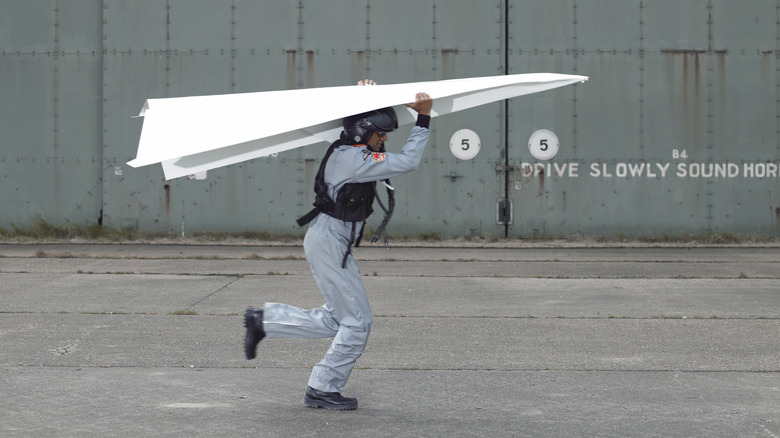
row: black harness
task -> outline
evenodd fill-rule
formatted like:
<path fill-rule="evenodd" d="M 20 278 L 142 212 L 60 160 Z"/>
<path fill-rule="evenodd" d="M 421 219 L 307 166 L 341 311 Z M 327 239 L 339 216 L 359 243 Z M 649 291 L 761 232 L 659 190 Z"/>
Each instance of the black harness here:
<path fill-rule="evenodd" d="M 352 229 L 347 251 L 342 261 L 342 268 L 346 268 L 346 262 L 353 246 L 358 247 L 362 239 L 363 227 L 357 237 L 355 236 L 356 222 L 364 222 L 373 212 L 373 203 L 376 198 L 385 215 L 383 220 L 372 239 L 372 243 L 376 242 L 382 233 L 384 239 L 385 247 L 388 248 L 387 235 L 385 229 L 392 215 L 394 207 L 394 191 L 388 178 L 382 182 L 387 186 L 388 208 L 384 206 L 376 191 L 376 182 L 356 183 L 345 184 L 339 189 L 335 203 L 328 194 L 328 187 L 324 179 L 325 167 L 334 150 L 341 146 L 351 144 L 343 139 L 339 139 L 329 147 L 320 165 L 315 180 L 314 188 L 316 196 L 313 209 L 297 220 L 298 226 L 304 226 L 313 220 L 318 214 L 323 213 L 346 222 L 352 222 Z"/>

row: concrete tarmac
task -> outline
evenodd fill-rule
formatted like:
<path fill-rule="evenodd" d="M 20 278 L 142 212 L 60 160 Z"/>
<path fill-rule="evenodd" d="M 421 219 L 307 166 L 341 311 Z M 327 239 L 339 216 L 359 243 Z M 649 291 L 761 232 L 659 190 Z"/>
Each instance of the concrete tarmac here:
<path fill-rule="evenodd" d="M 255 361 L 243 358 L 243 311 L 248 306 L 277 300 L 309 309 L 323 304 L 300 246 L 89 244 L 0 244 L 0 437 L 288 437 L 454 437 L 465 436 L 563 437 L 780 437 L 780 247 L 581 248 L 561 247 L 477 248 L 357 248 L 355 252 L 375 317 L 370 340 L 343 393 L 359 399 L 358 411 L 338 412 L 303 407 L 302 400 L 311 367 L 323 357 L 330 339 L 273 339 L 261 341 Z"/>

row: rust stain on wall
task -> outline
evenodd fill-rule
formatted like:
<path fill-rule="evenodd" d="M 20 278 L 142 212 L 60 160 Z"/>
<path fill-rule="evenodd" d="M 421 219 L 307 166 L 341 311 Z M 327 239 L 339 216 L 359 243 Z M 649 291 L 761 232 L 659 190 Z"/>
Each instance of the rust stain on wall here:
<path fill-rule="evenodd" d="M 724 50 L 718 50 L 713 52 L 716 60 L 717 88 L 718 94 L 715 98 L 719 106 L 719 114 L 721 119 L 715 121 L 719 125 L 727 122 L 725 115 L 727 114 L 726 105 L 727 100 L 726 91 L 726 56 L 727 52 Z"/>
<path fill-rule="evenodd" d="M 312 50 L 306 50 L 306 86 L 307 87 L 311 88 L 316 87 L 315 82 L 315 73 L 314 75 L 315 70 L 314 66 L 315 60 L 315 52 Z"/>
<path fill-rule="evenodd" d="M 164 214 L 166 219 L 168 219 L 170 215 L 170 204 L 171 200 L 170 185 L 168 184 L 163 185 L 164 191 Z"/>
<path fill-rule="evenodd" d="M 365 51 L 352 51 L 351 54 L 351 71 L 352 79 L 356 82 L 359 80 L 363 79 L 365 68 Z"/>
<path fill-rule="evenodd" d="M 703 89 L 706 80 L 703 76 L 701 62 L 702 55 L 707 55 L 705 50 L 691 50 L 671 49 L 662 51 L 666 68 L 670 94 L 669 98 L 670 112 L 680 123 L 679 127 L 684 147 L 689 148 L 704 147 L 704 136 L 706 132 L 704 116 L 704 108 L 706 104 Z"/>
<path fill-rule="evenodd" d="M 287 50 L 286 53 L 285 84 L 286 89 L 297 89 L 297 67 L 296 60 L 297 50 Z"/>
<path fill-rule="evenodd" d="M 453 79 L 457 77 L 456 72 L 455 66 L 458 53 L 458 49 L 441 49 L 442 69 L 442 79 Z"/>

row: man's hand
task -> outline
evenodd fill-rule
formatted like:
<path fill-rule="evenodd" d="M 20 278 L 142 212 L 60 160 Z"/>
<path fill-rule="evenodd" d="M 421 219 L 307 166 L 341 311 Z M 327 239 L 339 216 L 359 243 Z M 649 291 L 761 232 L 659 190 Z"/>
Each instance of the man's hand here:
<path fill-rule="evenodd" d="M 405 104 L 420 114 L 431 116 L 430 115 L 433 103 L 433 101 L 429 95 L 424 92 L 416 93 L 415 102 L 411 104 Z"/>

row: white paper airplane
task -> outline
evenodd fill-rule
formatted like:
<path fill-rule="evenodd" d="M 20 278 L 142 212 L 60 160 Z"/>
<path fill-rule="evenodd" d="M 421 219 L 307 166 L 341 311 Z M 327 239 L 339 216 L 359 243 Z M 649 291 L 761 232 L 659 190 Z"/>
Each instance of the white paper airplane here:
<path fill-rule="evenodd" d="M 342 129 L 341 121 L 344 117 L 384 107 L 394 107 L 401 126 L 416 121 L 416 113 L 404 104 L 413 102 L 417 92 L 427 92 L 433 100 L 432 117 L 442 115 L 517 96 L 534 93 L 588 80 L 586 76 L 545 73 L 536 73 L 385 85 L 328 87 L 320 88 L 220 95 L 151 99 L 147 100 L 140 114 L 144 119 L 136 159 L 126 163 L 134 168 L 162 162 L 165 179 L 173 179 L 321 142 L 332 142 L 338 138 Z"/>

